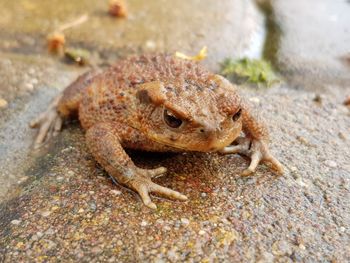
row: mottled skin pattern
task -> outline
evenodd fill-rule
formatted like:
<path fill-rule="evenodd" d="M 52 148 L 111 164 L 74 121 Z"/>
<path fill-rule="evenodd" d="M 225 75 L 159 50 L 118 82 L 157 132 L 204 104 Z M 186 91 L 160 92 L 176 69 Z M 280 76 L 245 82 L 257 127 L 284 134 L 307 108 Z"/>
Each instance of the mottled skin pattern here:
<path fill-rule="evenodd" d="M 173 199 L 186 200 L 186 196 L 152 182 L 151 178 L 167 172 L 165 167 L 148 170 L 136 167 L 123 148 L 129 148 L 150 151 L 190 151 L 232 153 L 240 153 L 251 157 L 251 163 L 242 175 L 248 175 L 254 172 L 260 161 L 269 161 L 278 172 L 282 172 L 282 166 L 268 151 L 268 133 L 262 121 L 253 115 L 251 111 L 238 95 L 234 86 L 223 77 L 211 73 L 197 63 L 165 55 L 151 55 L 127 58 L 104 72 L 92 71 L 84 74 L 69 86 L 53 101 L 48 110 L 31 123 L 31 127 L 40 127 L 35 143 L 36 148 L 60 131 L 63 119 L 78 115 L 82 126 L 86 131 L 86 142 L 94 157 L 115 180 L 139 193 L 145 205 L 151 208 L 156 208 L 149 195 L 150 191 Z M 244 136 L 239 136 L 243 130 Z"/>

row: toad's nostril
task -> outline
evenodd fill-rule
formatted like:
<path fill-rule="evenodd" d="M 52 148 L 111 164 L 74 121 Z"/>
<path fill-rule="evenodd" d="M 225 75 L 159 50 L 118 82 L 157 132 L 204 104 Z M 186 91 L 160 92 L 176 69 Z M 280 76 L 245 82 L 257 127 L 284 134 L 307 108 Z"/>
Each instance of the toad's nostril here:
<path fill-rule="evenodd" d="M 200 128 L 200 132 L 203 133 L 206 131 L 202 128 L 201 130 Z"/>

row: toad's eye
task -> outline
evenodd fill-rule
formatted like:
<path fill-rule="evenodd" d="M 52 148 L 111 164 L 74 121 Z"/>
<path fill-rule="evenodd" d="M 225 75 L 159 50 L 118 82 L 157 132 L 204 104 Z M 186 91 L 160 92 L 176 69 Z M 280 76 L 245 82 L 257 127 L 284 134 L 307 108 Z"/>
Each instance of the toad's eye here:
<path fill-rule="evenodd" d="M 163 117 L 164 121 L 169 127 L 174 128 L 179 128 L 181 126 L 182 122 L 182 120 L 178 119 L 172 112 L 166 109 L 164 109 Z"/>
<path fill-rule="evenodd" d="M 235 121 L 236 121 L 240 118 L 242 111 L 240 108 L 233 116 L 232 118 L 234 122 Z"/>

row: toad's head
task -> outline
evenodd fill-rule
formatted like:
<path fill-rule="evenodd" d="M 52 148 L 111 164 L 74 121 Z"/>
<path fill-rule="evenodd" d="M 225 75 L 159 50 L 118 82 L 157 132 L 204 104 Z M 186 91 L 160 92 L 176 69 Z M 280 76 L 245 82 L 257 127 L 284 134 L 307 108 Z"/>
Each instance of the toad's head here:
<path fill-rule="evenodd" d="M 140 85 L 137 92 L 137 96 L 139 100 L 138 109 L 138 118 L 139 128 L 145 136 L 152 140 L 165 145 L 189 151 L 199 151 L 204 152 L 217 151 L 230 144 L 240 134 L 242 127 L 242 123 L 241 116 L 242 112 L 240 100 L 232 84 L 222 77 L 217 75 L 212 75 L 210 79 L 202 83 L 195 82 L 190 80 L 158 81 L 151 82 Z"/>

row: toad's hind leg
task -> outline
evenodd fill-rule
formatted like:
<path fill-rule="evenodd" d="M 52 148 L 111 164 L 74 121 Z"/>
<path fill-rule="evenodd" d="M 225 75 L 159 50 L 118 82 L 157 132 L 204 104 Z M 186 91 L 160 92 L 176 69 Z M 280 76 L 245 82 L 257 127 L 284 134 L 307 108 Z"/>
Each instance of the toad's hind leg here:
<path fill-rule="evenodd" d="M 52 137 L 58 134 L 62 127 L 63 119 L 73 116 L 77 113 L 82 96 L 83 92 L 86 88 L 91 82 L 93 77 L 97 75 L 99 71 L 89 71 L 79 77 L 71 84 L 60 94 L 53 100 L 49 106 L 46 111 L 41 114 L 35 119 L 30 123 L 30 128 L 39 128 L 34 144 L 35 149 L 40 147 L 44 142 L 49 140 Z"/>

